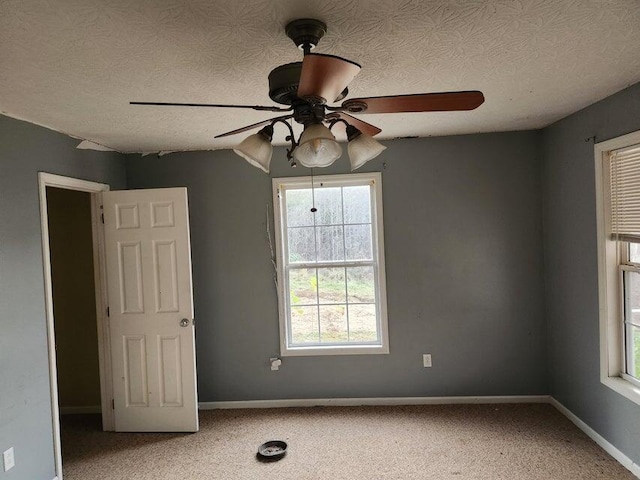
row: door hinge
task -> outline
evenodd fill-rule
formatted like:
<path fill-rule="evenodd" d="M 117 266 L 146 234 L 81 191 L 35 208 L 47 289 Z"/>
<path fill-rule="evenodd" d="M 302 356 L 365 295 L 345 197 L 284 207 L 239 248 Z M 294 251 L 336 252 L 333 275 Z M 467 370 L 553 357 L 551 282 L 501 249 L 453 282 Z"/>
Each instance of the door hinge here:
<path fill-rule="evenodd" d="M 104 224 L 105 222 L 104 217 L 104 213 L 101 213 L 101 223 Z"/>
<path fill-rule="evenodd" d="M 106 309 L 107 316 L 110 317 L 110 309 L 108 306 Z"/>
<path fill-rule="evenodd" d="M 115 401 L 116 400 L 112 399 L 112 409 L 115 410 Z"/>

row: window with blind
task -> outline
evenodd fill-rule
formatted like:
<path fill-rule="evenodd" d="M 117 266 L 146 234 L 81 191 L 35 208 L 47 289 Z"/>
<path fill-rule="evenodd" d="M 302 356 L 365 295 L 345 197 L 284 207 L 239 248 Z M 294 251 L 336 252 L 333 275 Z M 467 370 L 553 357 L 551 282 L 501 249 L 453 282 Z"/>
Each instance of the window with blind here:
<path fill-rule="evenodd" d="M 594 149 L 596 164 L 596 189 L 597 211 L 600 320 L 601 378 L 602 383 L 640 405 L 640 132 L 630 134 L 596 144 Z"/>
<path fill-rule="evenodd" d="M 621 284 L 621 294 L 622 347 L 623 354 L 622 376 L 640 386 L 640 316 L 640 145 L 609 151 L 610 187 L 610 219 L 611 237 L 617 244 L 618 261 Z"/>
<path fill-rule="evenodd" d="M 312 177 L 278 178 L 273 180 L 277 254 L 281 344 L 281 355 L 306 355 L 388 353 L 386 304 L 382 226 L 382 187 L 380 173 Z"/>

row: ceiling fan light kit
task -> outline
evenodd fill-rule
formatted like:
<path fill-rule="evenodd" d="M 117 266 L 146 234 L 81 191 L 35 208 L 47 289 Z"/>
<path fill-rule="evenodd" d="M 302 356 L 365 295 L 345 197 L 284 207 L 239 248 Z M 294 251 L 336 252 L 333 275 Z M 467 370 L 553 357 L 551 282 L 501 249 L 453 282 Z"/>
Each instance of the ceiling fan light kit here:
<path fill-rule="evenodd" d="M 348 154 L 351 166 L 351 171 L 354 171 L 362 166 L 369 161 L 381 154 L 387 147 L 379 143 L 371 136 L 360 133 L 348 142 Z M 349 132 L 349 126 L 346 131 Z"/>
<path fill-rule="evenodd" d="M 320 123 L 316 123 L 306 126 L 300 138 L 298 146 L 293 151 L 293 157 L 297 163 L 309 168 L 326 167 L 335 162 L 342 154 L 342 149 L 329 128 Z"/>
<path fill-rule="evenodd" d="M 285 33 L 304 54 L 304 60 L 275 67 L 269 74 L 269 96 L 273 101 L 286 107 L 251 105 L 197 104 L 189 103 L 147 102 L 129 102 L 135 105 L 230 108 L 241 108 L 261 111 L 280 112 L 281 116 L 269 119 L 218 135 L 216 139 L 263 127 L 258 133 L 251 135 L 234 148 L 234 152 L 268 174 L 273 150 L 271 143 L 275 123 L 283 123 L 289 129 L 287 156 L 291 166 L 301 165 L 312 168 L 329 166 L 341 157 L 342 150 L 331 130 L 336 125 L 345 124 L 348 142 L 348 153 L 352 171 L 360 167 L 387 149 L 372 137 L 381 132 L 379 128 L 350 115 L 409 112 L 463 111 L 476 109 L 485 101 L 481 91 L 470 91 L 414 94 L 350 99 L 337 106 L 330 105 L 344 99 L 349 93 L 348 86 L 362 68 L 358 63 L 337 56 L 311 53 L 328 30 L 326 24 L 316 19 L 300 19 L 287 23 Z M 297 142 L 290 123 L 291 119 L 305 127 Z"/>
<path fill-rule="evenodd" d="M 273 125 L 268 125 L 255 134 L 251 135 L 241 142 L 233 151 L 252 165 L 262 170 L 268 174 L 269 172 L 273 149 L 271 142 L 273 133 Z"/>

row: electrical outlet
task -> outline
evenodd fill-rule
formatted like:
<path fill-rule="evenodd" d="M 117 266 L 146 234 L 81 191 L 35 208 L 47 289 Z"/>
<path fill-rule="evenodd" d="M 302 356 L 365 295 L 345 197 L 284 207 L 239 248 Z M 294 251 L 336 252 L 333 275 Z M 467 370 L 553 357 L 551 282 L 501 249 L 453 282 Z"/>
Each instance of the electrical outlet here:
<path fill-rule="evenodd" d="M 270 358 L 271 370 L 274 371 L 278 371 L 282 363 L 282 361 L 280 358 L 276 357 L 272 358 Z"/>
<path fill-rule="evenodd" d="M 4 470 L 5 472 L 9 470 L 15 466 L 14 448 L 12 447 L 7 450 L 3 452 L 3 456 Z"/>
<path fill-rule="evenodd" d="M 431 354 L 423 354 L 423 366 L 426 367 L 432 367 L 432 361 Z"/>

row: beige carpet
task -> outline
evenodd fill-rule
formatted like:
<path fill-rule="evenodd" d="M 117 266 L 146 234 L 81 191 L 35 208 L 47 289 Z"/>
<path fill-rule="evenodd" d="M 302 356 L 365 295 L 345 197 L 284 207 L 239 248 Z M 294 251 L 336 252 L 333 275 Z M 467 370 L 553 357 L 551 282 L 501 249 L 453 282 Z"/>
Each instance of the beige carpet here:
<path fill-rule="evenodd" d="M 201 431 L 196 434 L 132 434 L 101 432 L 99 416 L 77 415 L 62 418 L 64 480 L 122 479 L 131 480 L 190 480 L 209 479 L 232 480 L 295 480 L 318 479 L 334 480 L 413 479 L 563 479 L 634 479 L 632 475 L 551 406 L 542 404 L 470 405 L 391 407 L 348 407 L 204 411 L 200 413 Z M 271 439 L 285 440 L 290 446 L 286 458 L 274 463 L 260 463 L 255 456 L 259 444 Z"/>

